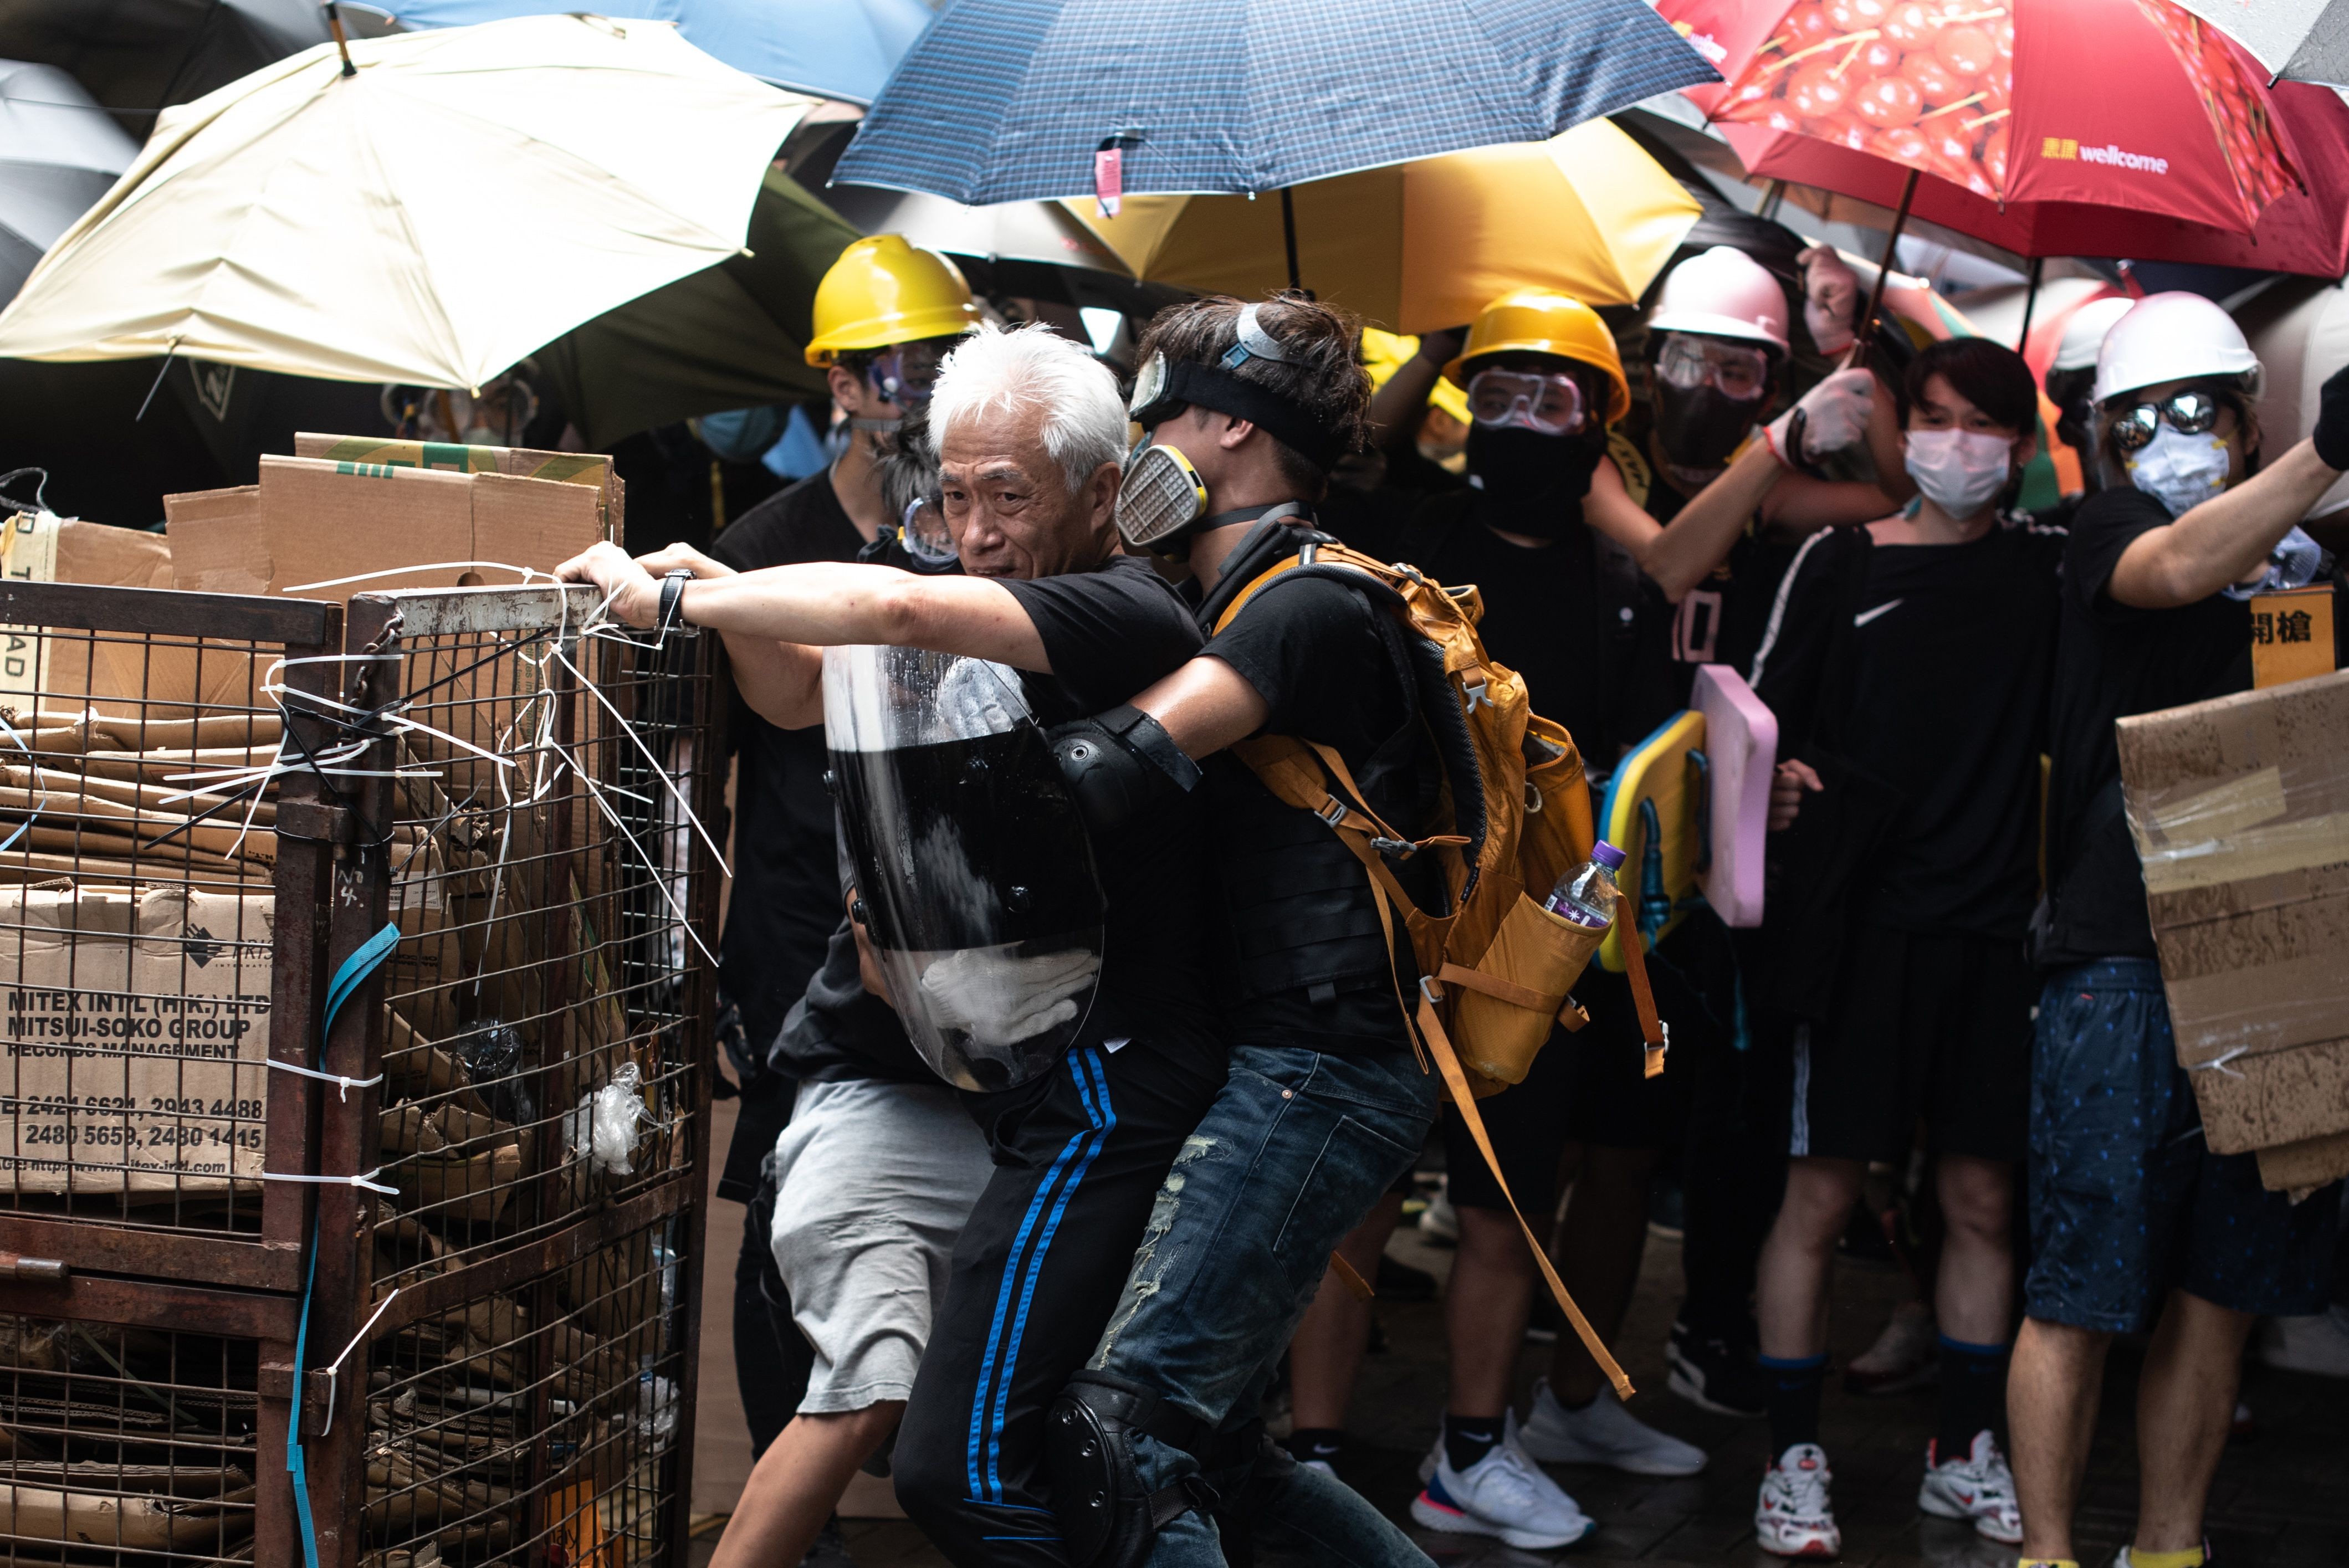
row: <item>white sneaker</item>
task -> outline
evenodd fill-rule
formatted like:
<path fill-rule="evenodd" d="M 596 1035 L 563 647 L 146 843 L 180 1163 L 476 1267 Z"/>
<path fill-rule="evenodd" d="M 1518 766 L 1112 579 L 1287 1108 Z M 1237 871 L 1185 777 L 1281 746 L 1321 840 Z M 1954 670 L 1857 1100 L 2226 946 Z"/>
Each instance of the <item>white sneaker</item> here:
<path fill-rule="evenodd" d="M 2337 1305 L 2313 1316 L 2270 1318 L 2263 1326 L 2257 1355 L 2264 1364 L 2280 1369 L 2333 1377 L 2349 1377 L 2349 1308 Z"/>
<path fill-rule="evenodd" d="M 1446 1457 L 1442 1421 L 1440 1416 L 1436 1435 L 1429 1451 L 1423 1455 L 1416 1474 L 1424 1487 L 1434 1476 Z M 1520 1426 L 1513 1408 L 1504 1411 L 1502 1444 L 1522 1449 Z"/>
<path fill-rule="evenodd" d="M 1413 1520 L 1424 1528 L 1437 1532 L 1492 1536 L 1521 1550 L 1538 1551 L 1563 1547 L 1579 1542 L 1597 1529 L 1596 1523 L 1514 1443 L 1504 1440 L 1463 1474 L 1444 1460 L 1411 1507 Z"/>
<path fill-rule="evenodd" d="M 2024 1539 L 2014 1482 L 2009 1465 L 1987 1429 L 1975 1434 L 1967 1458 L 1941 1461 L 1933 1444 L 1929 1444 L 1928 1462 L 1919 1496 L 1919 1507 L 1926 1512 L 1941 1518 L 1969 1520 L 1979 1535 L 2003 1544 L 2018 1544 Z"/>
<path fill-rule="evenodd" d="M 1520 1433 L 1520 1445 L 1530 1457 L 1543 1464 L 1598 1464 L 1638 1475 L 1669 1477 L 1692 1476 L 1703 1469 L 1707 1455 L 1697 1447 L 1647 1426 L 1633 1416 L 1607 1390 L 1580 1410 L 1568 1410 L 1555 1398 L 1545 1377 L 1537 1383 L 1532 1408 Z"/>
<path fill-rule="evenodd" d="M 1460 1240 L 1460 1229 L 1456 1212 L 1448 1197 L 1448 1187 L 1438 1187 L 1419 1217 L 1417 1227 L 1422 1234 L 1442 1244 L 1454 1245 Z"/>
<path fill-rule="evenodd" d="M 1847 1391 L 1862 1395 L 1887 1395 L 1911 1390 L 1935 1382 L 1938 1375 L 1939 1334 L 1932 1311 L 1926 1304 L 1910 1300 L 1897 1306 L 1871 1347 L 1847 1364 L 1843 1374 Z"/>
<path fill-rule="evenodd" d="M 1758 1542 L 1766 1553 L 1782 1557 L 1832 1558 L 1840 1553 L 1841 1535 L 1834 1519 L 1829 1494 L 1831 1473 L 1824 1451 L 1816 1443 L 1791 1445 L 1765 1471 L 1757 1500 L 1754 1520 Z"/>

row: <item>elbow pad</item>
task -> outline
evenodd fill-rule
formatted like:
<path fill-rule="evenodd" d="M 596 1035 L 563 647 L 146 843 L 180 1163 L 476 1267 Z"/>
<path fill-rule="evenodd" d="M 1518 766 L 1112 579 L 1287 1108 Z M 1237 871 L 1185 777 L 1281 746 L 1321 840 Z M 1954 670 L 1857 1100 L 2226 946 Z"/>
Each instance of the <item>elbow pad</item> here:
<path fill-rule="evenodd" d="M 1142 819 L 1152 809 L 1195 788 L 1201 775 L 1197 765 L 1185 754 L 1155 719 L 1129 705 L 1052 727 L 1049 735 L 1057 762 L 1089 830 L 1096 835 L 1114 833 Z"/>

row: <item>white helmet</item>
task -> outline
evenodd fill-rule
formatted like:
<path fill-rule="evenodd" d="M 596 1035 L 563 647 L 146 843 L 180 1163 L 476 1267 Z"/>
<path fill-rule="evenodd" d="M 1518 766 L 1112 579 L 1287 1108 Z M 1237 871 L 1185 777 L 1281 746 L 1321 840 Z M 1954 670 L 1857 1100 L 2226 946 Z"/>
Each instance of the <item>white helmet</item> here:
<path fill-rule="evenodd" d="M 2137 388 L 2183 378 L 2255 376 L 2260 363 L 2235 321 L 2215 303 L 2189 292 L 2166 292 L 2143 297 L 2107 330 L 2098 353 L 2093 398 L 2098 403 Z"/>
<path fill-rule="evenodd" d="M 2075 371 L 2095 368 L 2102 342 L 2115 323 L 2137 303 L 2127 295 L 2108 295 L 2088 301 L 2073 311 L 2066 320 L 2058 347 L 2050 367 L 2051 371 Z"/>
<path fill-rule="evenodd" d="M 1777 279 L 1748 255 L 1732 246 L 1716 245 L 1678 264 L 1667 276 L 1648 323 L 1650 333 L 1685 332 L 1763 342 L 1782 352 L 1788 349 L 1786 299 Z"/>

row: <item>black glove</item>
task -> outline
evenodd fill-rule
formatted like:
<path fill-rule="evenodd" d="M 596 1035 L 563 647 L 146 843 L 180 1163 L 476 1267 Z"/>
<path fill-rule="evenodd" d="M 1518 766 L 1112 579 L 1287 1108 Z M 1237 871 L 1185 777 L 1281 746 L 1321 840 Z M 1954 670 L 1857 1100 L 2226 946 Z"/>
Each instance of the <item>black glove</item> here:
<path fill-rule="evenodd" d="M 2317 456 L 2330 468 L 2349 471 L 2349 367 L 2343 368 L 2327 378 L 2320 389 L 2320 411 L 2311 438 Z"/>
<path fill-rule="evenodd" d="M 1117 832 L 1136 820 L 1166 795 L 1189 791 L 1200 777 L 1198 767 L 1180 750 L 1155 720 L 1127 705 L 1097 716 L 1060 725 L 1048 731 L 1057 762 L 1090 830 L 1098 835 Z"/>

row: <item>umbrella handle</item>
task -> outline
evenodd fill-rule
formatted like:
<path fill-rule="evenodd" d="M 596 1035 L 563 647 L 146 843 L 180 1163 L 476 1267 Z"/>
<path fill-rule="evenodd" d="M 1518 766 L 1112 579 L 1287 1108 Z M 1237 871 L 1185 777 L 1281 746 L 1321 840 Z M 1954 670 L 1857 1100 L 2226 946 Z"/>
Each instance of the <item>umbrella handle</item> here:
<path fill-rule="evenodd" d="M 1876 282 L 1872 289 L 1868 309 L 1857 325 L 1853 342 L 1840 368 L 1849 368 L 1857 364 L 1862 354 L 1872 346 L 1878 328 L 1881 304 L 1899 239 L 1909 213 L 1920 172 L 1913 167 L 1909 170 L 1902 194 L 1887 238 Z"/>
<path fill-rule="evenodd" d="M 323 6 L 330 31 L 340 56 L 340 75 L 345 77 L 355 77 L 357 73 L 349 53 L 345 31 L 336 0 L 323 0 Z"/>

